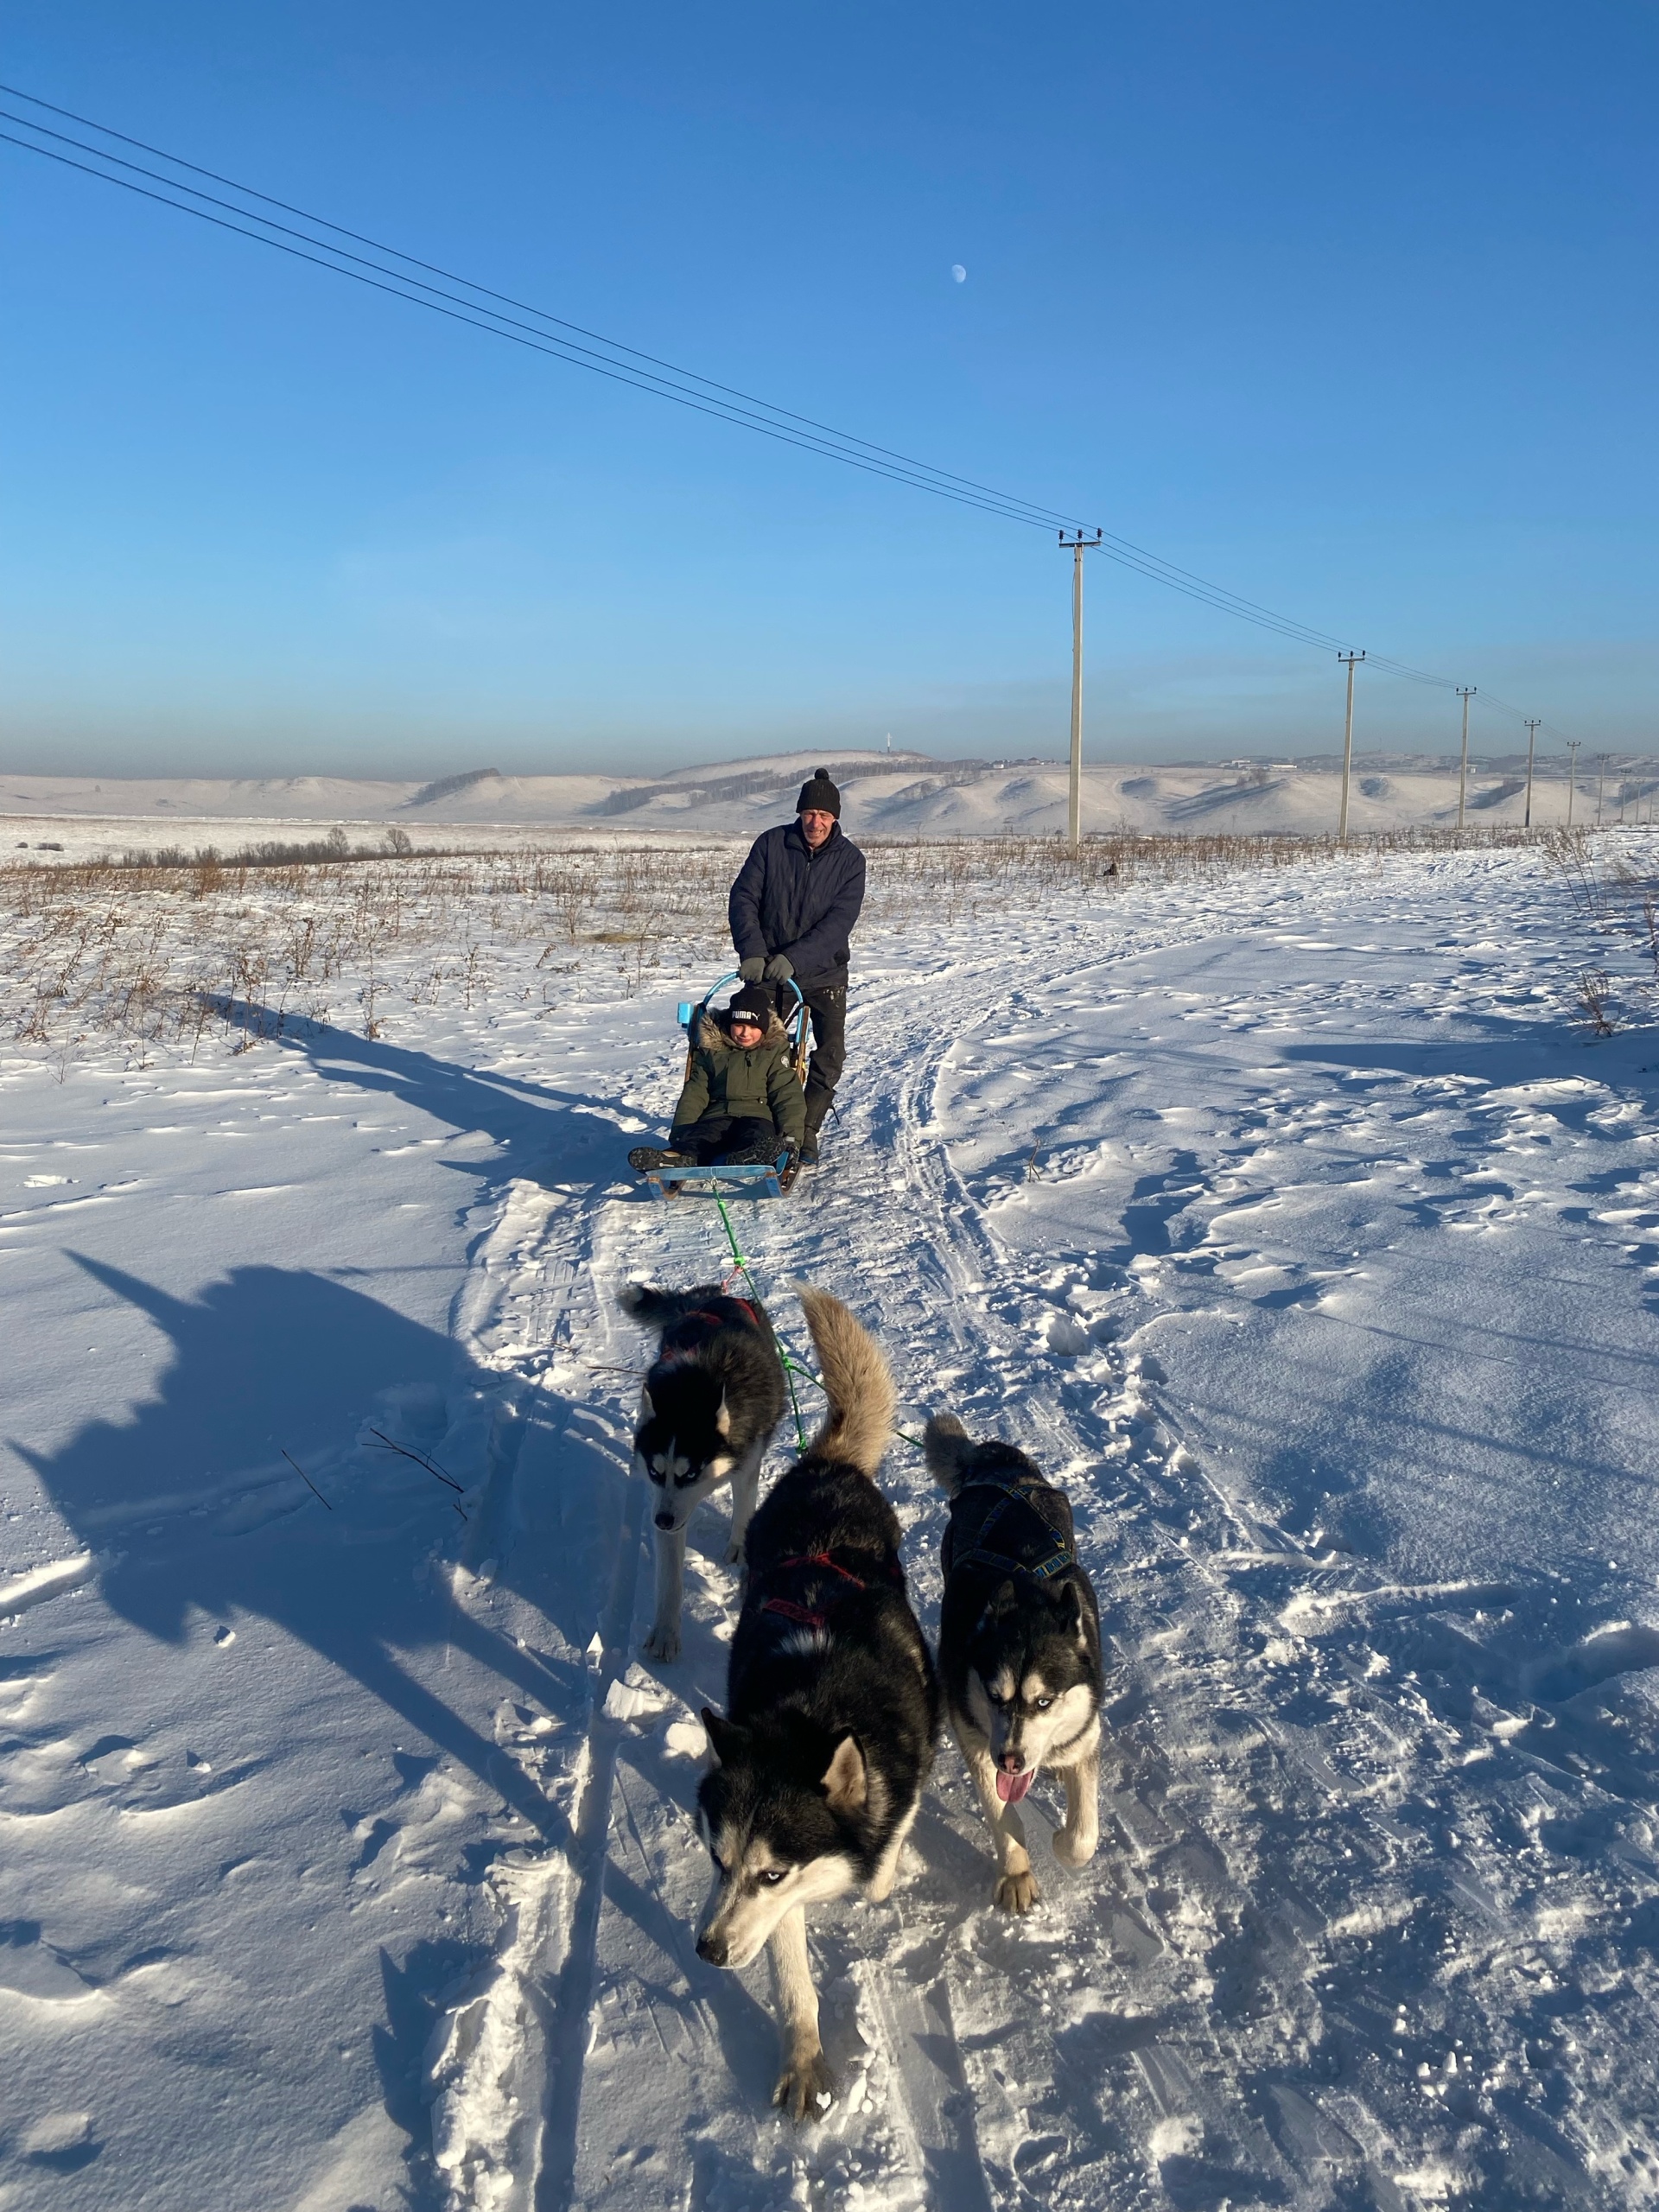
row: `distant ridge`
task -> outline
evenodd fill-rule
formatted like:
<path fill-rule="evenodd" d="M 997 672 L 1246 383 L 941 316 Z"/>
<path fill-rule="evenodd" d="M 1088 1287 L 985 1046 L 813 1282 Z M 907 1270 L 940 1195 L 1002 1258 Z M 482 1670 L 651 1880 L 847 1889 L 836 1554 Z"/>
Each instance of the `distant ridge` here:
<path fill-rule="evenodd" d="M 404 803 L 407 808 L 423 807 L 457 795 L 490 779 L 502 780 L 499 771 L 492 767 L 450 775 L 436 779 L 421 787 Z"/>
<path fill-rule="evenodd" d="M 1064 760 L 840 754 L 817 747 L 802 756 L 747 760 L 634 782 L 614 772 L 537 775 L 482 768 L 429 779 L 94 779 L 0 772 L 0 854 L 63 842 L 46 823 L 104 823 L 93 840 L 118 853 L 133 842 L 133 823 L 166 822 L 169 842 L 213 842 L 254 845 L 276 834 L 268 823 L 356 831 L 401 823 L 423 842 L 459 828 L 516 843 L 527 834 L 744 840 L 791 815 L 800 780 L 827 759 L 844 796 L 843 824 L 856 839 L 1065 834 L 1068 776 Z M 1340 781 L 1331 762 L 1281 757 L 1195 763 L 1086 762 L 1083 779 L 1084 830 L 1329 836 L 1338 820 Z M 1443 756 L 1369 750 L 1355 760 L 1350 824 L 1357 833 L 1455 824 L 1459 804 L 1459 760 Z M 1659 821 L 1659 759 L 1612 753 L 1577 776 L 1574 823 Z M 1465 819 L 1483 824 L 1518 824 L 1525 805 L 1525 756 L 1473 756 L 1463 798 Z M 1564 761 L 1553 753 L 1536 760 L 1532 824 L 1547 830 L 1564 823 L 1568 796 Z"/>
<path fill-rule="evenodd" d="M 605 817 L 633 812 L 664 798 L 690 805 L 734 802 L 775 791 L 782 798 L 791 794 L 804 779 L 798 765 L 783 768 L 761 768 L 701 781 L 681 779 L 616 788 L 591 809 L 595 817 Z M 925 754 L 910 752 L 826 763 L 826 772 L 841 786 L 869 777 L 888 777 L 908 767 L 926 766 L 931 777 L 908 787 L 909 795 L 918 796 L 957 783 L 973 780 L 987 772 L 989 766 L 984 760 L 938 761 Z"/>

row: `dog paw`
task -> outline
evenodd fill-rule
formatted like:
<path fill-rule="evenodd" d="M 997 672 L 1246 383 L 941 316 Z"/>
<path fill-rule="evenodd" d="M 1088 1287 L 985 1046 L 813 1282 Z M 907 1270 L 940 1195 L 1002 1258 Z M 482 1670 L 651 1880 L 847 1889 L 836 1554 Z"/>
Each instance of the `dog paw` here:
<path fill-rule="evenodd" d="M 653 1628 L 644 1642 L 643 1650 L 645 1656 L 664 1664 L 672 1664 L 678 1660 L 681 1649 L 681 1634 L 677 1626 L 671 1628 Z"/>
<path fill-rule="evenodd" d="M 1056 1859 L 1067 1866 L 1076 1868 L 1086 1864 L 1094 1857 L 1098 1843 L 1098 1834 L 1084 1834 L 1062 1827 L 1052 1835 L 1052 1848 Z"/>
<path fill-rule="evenodd" d="M 1028 1870 L 1021 1872 L 1009 1872 L 998 1878 L 994 1895 L 994 1904 L 998 1910 L 1017 1915 L 1026 1913 L 1039 1901 L 1041 1892 L 1034 1876 Z"/>
<path fill-rule="evenodd" d="M 836 2078 L 820 2051 L 797 2059 L 787 2064 L 776 2086 L 772 2101 L 798 2124 L 822 2119 L 836 2101 L 837 2088 Z"/>

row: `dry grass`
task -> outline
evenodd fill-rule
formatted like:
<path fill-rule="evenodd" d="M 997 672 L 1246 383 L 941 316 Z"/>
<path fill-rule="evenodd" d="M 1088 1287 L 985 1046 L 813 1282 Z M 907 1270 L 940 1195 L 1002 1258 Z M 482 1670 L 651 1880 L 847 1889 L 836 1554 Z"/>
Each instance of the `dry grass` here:
<path fill-rule="evenodd" d="M 338 1022 L 378 1037 L 389 1010 L 453 1001 L 469 1010 L 496 987 L 502 956 L 536 976 L 545 1003 L 557 1000 L 562 974 L 608 957 L 624 991 L 638 992 L 659 960 L 714 948 L 738 849 L 677 853 L 623 846 L 512 853 L 345 856 L 289 864 L 202 856 L 181 865 L 115 863 L 0 868 L 0 938 L 5 951 L 0 1015 L 14 1040 L 60 1052 L 98 1037 L 137 1046 L 200 1041 L 215 1025 L 235 1032 L 238 1044 L 270 1033 L 295 1018 Z"/>
<path fill-rule="evenodd" d="M 334 1023 L 375 1038 L 392 1013 L 448 1003 L 471 1009 L 510 986 L 515 1002 L 554 1006 L 570 995 L 575 973 L 608 996 L 638 995 L 661 972 L 712 971 L 727 954 L 726 895 L 744 848 L 736 841 L 694 848 L 618 839 L 495 852 L 342 853 L 343 840 L 302 860 L 280 860 L 272 848 L 228 858 L 211 851 L 107 862 L 0 865 L 0 1022 L 16 1043 L 68 1059 L 80 1046 L 114 1041 L 137 1052 L 225 1032 L 237 1049 L 297 1018 Z M 1334 841 L 1280 836 L 1122 835 L 1090 836 L 1074 855 L 1061 839 L 1014 836 L 870 843 L 866 926 L 899 925 L 915 917 L 947 924 L 1082 893 L 1107 896 L 1139 881 L 1211 879 L 1246 870 L 1300 867 L 1339 857 Z M 1465 833 L 1414 830 L 1352 841 L 1342 858 L 1357 868 L 1388 854 L 1537 844 L 1547 850 L 1584 902 L 1605 899 L 1582 836 L 1495 830 Z"/>

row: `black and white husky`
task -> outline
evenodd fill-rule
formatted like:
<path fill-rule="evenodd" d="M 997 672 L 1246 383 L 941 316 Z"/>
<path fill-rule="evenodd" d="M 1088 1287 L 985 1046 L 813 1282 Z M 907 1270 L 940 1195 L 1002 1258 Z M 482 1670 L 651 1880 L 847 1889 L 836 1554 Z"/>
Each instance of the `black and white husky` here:
<path fill-rule="evenodd" d="M 798 2120 L 816 2119 L 834 2101 L 835 2082 L 823 2056 L 806 1943 L 806 1908 L 859 1887 L 875 1902 L 890 1894 L 931 1761 L 938 1698 L 930 1656 L 905 1591 L 897 1516 L 872 1479 L 888 1438 L 896 1395 L 891 1376 L 876 1345 L 836 1299 L 806 1287 L 800 1293 L 830 1402 L 829 1417 L 804 1455 L 773 1487 L 748 1529 L 748 1581 L 731 1652 L 726 1717 L 703 1710 L 714 1762 L 699 1787 L 699 1823 L 715 1869 L 696 1948 L 711 1964 L 743 1968 L 769 1943 L 785 2044 L 774 2101 Z"/>
<path fill-rule="evenodd" d="M 1027 1457 L 999 1439 L 975 1444 L 955 1417 L 944 1414 L 929 1421 L 923 1440 L 928 1468 L 950 1499 L 950 1521 L 944 1542 L 939 1662 L 947 1708 L 992 1833 L 997 1872 L 993 1901 L 1001 1910 L 1023 1914 L 1039 1897 L 1017 1808 L 1041 1767 L 1053 1769 L 1064 1781 L 1067 1814 L 1052 1847 L 1062 1863 L 1077 1867 L 1091 1859 L 1098 1842 L 1098 1769 L 1103 1675 L 1097 1599 L 1077 1559 L 1069 1502 Z"/>
<path fill-rule="evenodd" d="M 639 1418 L 633 1440 L 636 1459 L 658 1492 L 655 1510 L 657 1579 L 655 1616 L 644 1648 L 648 1656 L 671 1663 L 679 1656 L 687 1525 L 697 1505 L 729 1477 L 734 1491 L 728 1562 L 742 1560 L 747 1529 L 755 1509 L 762 1459 L 784 1410 L 786 1384 L 773 1332 L 764 1309 L 752 1301 L 725 1297 L 716 1284 L 675 1293 L 632 1282 L 620 1293 L 620 1304 L 632 1318 L 660 1332 L 659 1351 L 642 1386 Z"/>

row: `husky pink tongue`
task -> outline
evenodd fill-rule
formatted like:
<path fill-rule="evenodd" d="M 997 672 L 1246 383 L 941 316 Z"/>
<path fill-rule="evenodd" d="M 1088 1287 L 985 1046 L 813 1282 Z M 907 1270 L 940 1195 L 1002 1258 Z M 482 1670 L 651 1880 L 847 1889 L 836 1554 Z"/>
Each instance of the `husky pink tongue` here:
<path fill-rule="evenodd" d="M 1025 1796 L 1033 1778 L 1033 1772 L 1012 1774 L 999 1769 L 995 1777 L 997 1792 L 1000 1801 L 1006 1802 L 1018 1802 Z"/>

